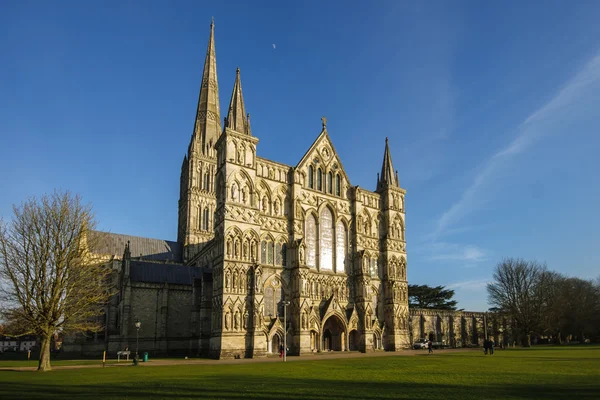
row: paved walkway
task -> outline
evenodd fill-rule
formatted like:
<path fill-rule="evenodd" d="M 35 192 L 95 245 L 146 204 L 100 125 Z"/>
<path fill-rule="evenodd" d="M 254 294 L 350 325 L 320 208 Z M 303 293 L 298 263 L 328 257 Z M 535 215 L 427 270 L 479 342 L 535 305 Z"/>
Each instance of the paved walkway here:
<path fill-rule="evenodd" d="M 387 352 L 381 351 L 365 353 L 355 352 L 339 352 L 317 353 L 309 355 L 297 356 L 287 356 L 287 362 L 297 362 L 319 360 L 350 358 L 386 357 L 407 356 L 428 356 L 427 350 L 404 350 L 397 352 Z M 180 365 L 221 365 L 236 364 L 263 363 L 282 362 L 283 360 L 277 356 L 270 356 L 258 358 L 230 359 L 215 360 L 213 359 L 152 359 L 145 363 L 140 361 L 139 365 L 143 367 Z M 55 366 L 51 367 L 54 370 L 92 368 L 102 368 L 102 363 L 90 364 Z M 442 350 L 435 350 L 433 355 L 442 355 L 452 353 L 471 351 L 482 351 L 479 349 L 446 349 Z M 0 371 L 35 371 L 38 367 L 0 367 Z M 114 363 L 114 359 L 109 361 L 111 362 L 106 364 L 106 368 L 121 367 L 127 367 L 132 366 L 132 362 L 125 361 L 118 363 Z"/>

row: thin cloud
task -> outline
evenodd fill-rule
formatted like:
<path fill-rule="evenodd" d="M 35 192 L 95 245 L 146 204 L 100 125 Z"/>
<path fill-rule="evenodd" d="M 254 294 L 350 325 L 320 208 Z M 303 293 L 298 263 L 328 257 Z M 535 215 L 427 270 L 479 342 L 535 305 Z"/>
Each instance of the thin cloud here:
<path fill-rule="evenodd" d="M 457 282 L 446 286 L 446 288 L 451 289 L 467 291 L 480 291 L 485 290 L 489 281 L 486 279 L 480 279 L 478 280 L 472 280 Z"/>
<path fill-rule="evenodd" d="M 464 246 L 458 246 L 453 251 L 447 252 L 430 257 L 431 260 L 440 261 L 454 261 L 477 262 L 481 262 L 487 260 L 485 251 L 480 248 L 476 246 L 470 245 Z"/>
<path fill-rule="evenodd" d="M 542 137 L 551 134 L 552 129 L 544 124 L 549 123 L 558 123 L 563 119 L 583 110 L 596 111 L 596 97 L 587 95 L 586 91 L 591 85 L 596 84 L 600 81 L 600 52 L 588 62 L 550 101 L 530 115 L 518 128 L 518 135 L 510 144 L 493 155 L 482 167 L 473 180 L 470 186 L 465 190 L 460 199 L 449 208 L 439 219 L 434 234 L 434 238 L 446 232 L 447 228 L 469 213 L 474 207 L 477 195 L 481 188 L 496 171 L 509 164 L 511 158 L 527 150 L 538 140 Z"/>
<path fill-rule="evenodd" d="M 276 44 L 273 43 L 272 45 L 273 49 L 276 49 Z"/>
<path fill-rule="evenodd" d="M 456 243 L 440 242 L 431 243 L 418 245 L 413 251 L 418 254 L 425 254 L 428 259 L 432 261 L 442 261 L 446 262 L 453 261 L 457 261 L 465 263 L 474 264 L 488 260 L 487 253 L 484 249 L 474 245 L 465 245 Z"/>

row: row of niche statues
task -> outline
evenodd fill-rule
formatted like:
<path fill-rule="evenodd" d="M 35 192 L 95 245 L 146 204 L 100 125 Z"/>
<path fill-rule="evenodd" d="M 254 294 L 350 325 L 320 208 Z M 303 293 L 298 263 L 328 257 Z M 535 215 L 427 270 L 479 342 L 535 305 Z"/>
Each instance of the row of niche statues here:
<path fill-rule="evenodd" d="M 245 205 L 253 206 L 260 196 L 256 193 L 252 193 L 247 184 L 240 189 L 240 185 L 236 182 L 232 182 L 230 190 L 230 199 L 232 202 L 241 203 Z M 276 216 L 280 216 L 284 213 L 283 202 L 278 196 L 271 202 L 267 196 L 263 196 L 259 205 L 262 212 Z M 251 201 L 251 197 L 255 199 L 255 201 Z"/>
<path fill-rule="evenodd" d="M 247 237 L 243 239 L 239 238 L 240 237 L 228 236 L 226 243 L 226 254 L 227 258 L 241 260 L 249 261 L 253 261 L 257 260 L 258 246 L 258 241 L 252 237 L 252 239 Z"/>
<path fill-rule="evenodd" d="M 323 283 L 310 279 L 303 281 L 302 286 L 302 295 L 315 299 L 330 298 L 332 295 L 339 299 L 349 299 L 351 291 L 348 282 L 344 283 L 340 282 L 336 283 Z"/>
<path fill-rule="evenodd" d="M 223 318 L 224 322 L 224 331 L 237 331 L 244 330 L 248 329 L 249 323 L 249 313 L 246 311 L 242 312 L 239 308 L 234 311 L 228 310 L 225 313 Z"/>

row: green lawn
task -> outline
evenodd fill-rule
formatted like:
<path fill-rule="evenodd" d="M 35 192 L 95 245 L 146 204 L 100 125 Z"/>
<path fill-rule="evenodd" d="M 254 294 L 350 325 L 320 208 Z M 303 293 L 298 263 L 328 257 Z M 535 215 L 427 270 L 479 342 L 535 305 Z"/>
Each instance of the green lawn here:
<path fill-rule="evenodd" d="M 209 399 L 227 398 L 304 399 L 571 399 L 600 399 L 600 347 L 551 348 L 552 347 L 519 350 L 498 350 L 494 356 L 485 356 L 479 351 L 452 353 L 437 352 L 433 355 L 421 354 L 414 356 L 381 357 L 311 361 L 297 361 L 286 363 L 260 363 L 229 365 L 186 365 L 163 367 L 131 367 L 58 370 L 47 373 L 0 371 L 0 398 L 15 399 L 69 399 L 89 397 L 105 399 L 112 398 L 186 398 Z"/>

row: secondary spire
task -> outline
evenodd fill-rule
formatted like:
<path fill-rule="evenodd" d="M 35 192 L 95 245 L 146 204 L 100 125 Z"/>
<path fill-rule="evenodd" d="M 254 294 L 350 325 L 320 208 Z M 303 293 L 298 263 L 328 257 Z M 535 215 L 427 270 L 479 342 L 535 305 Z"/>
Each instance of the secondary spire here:
<path fill-rule="evenodd" d="M 251 135 L 249 123 L 245 109 L 242 91 L 240 73 L 240 69 L 237 67 L 236 74 L 236 78 L 233 89 L 226 122 L 226 127 L 237 132 Z"/>
<path fill-rule="evenodd" d="M 392 161 L 391 154 L 389 148 L 388 139 L 386 136 L 386 142 L 384 154 L 383 163 L 380 176 L 378 177 L 377 190 L 384 189 L 392 186 L 399 187 L 399 181 L 397 176 L 397 172 L 395 173 Z"/>

